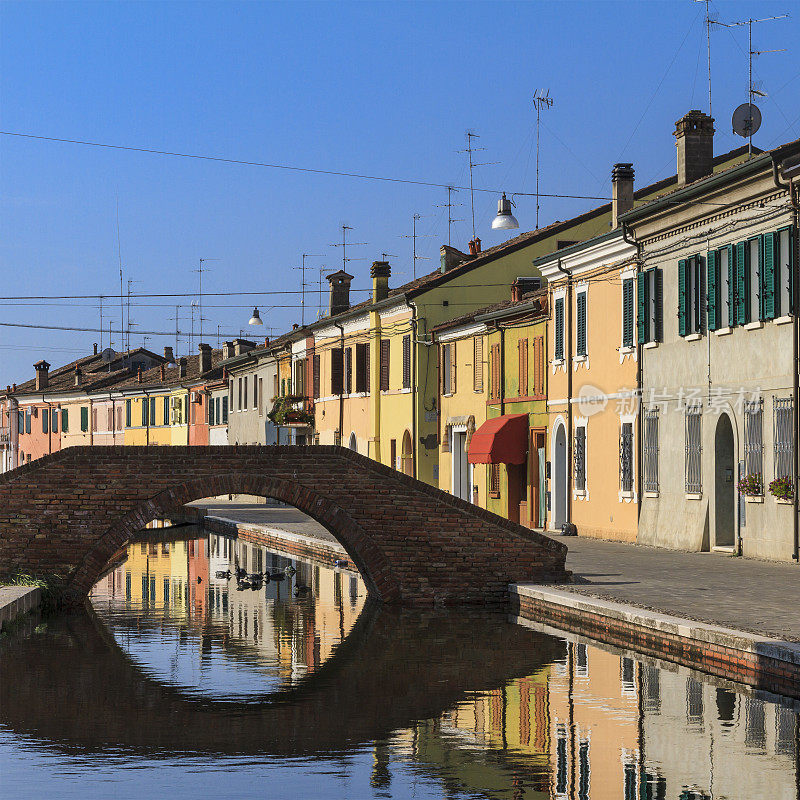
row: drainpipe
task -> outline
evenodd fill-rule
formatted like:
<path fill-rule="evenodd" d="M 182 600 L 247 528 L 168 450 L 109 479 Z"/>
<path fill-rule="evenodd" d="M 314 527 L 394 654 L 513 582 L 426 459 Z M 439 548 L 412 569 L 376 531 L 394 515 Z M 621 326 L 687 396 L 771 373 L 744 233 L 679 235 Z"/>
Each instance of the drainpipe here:
<path fill-rule="evenodd" d="M 642 482 L 643 428 L 643 363 L 643 349 L 636 335 L 637 356 L 636 377 L 636 391 L 638 399 L 636 464 L 637 508 L 637 525 L 641 515 L 643 487 Z M 637 274 L 635 285 L 638 290 L 638 271 L 641 265 L 641 244 L 634 239 L 630 238 L 631 232 L 629 227 L 623 222 L 622 227 L 622 237 L 624 241 L 636 248 L 636 255 L 635 259 Z"/>
<path fill-rule="evenodd" d="M 150 416 L 149 399 L 149 395 L 146 389 L 143 389 L 144 395 L 145 412 L 146 426 L 146 445 L 149 446 L 150 444 Z"/>
<path fill-rule="evenodd" d="M 344 328 L 342 324 L 334 323 L 334 326 L 338 328 L 340 332 L 340 347 L 342 355 L 342 365 L 341 380 L 339 398 L 339 445 L 343 447 L 343 403 L 344 381 L 345 377 L 344 372 L 344 365 L 345 361 L 344 354 Z M 379 395 L 380 391 L 380 384 L 377 388 Z"/>
<path fill-rule="evenodd" d="M 413 302 L 408 302 L 412 310 L 411 327 L 412 325 L 411 348 L 412 410 L 412 476 L 416 479 L 418 478 L 417 461 L 417 400 L 418 396 L 417 387 L 417 344 L 418 330 L 417 307 Z M 441 409 L 438 409 L 437 418 L 437 441 L 441 441 Z M 437 377 L 437 398 L 441 379 Z M 423 405 L 425 401 L 423 396 Z"/>
<path fill-rule="evenodd" d="M 499 392 L 500 410 L 500 416 L 504 416 L 505 396 L 504 368 L 505 358 L 505 339 L 504 330 L 496 320 L 494 324 L 495 331 L 499 334 L 500 338 Z"/>
<path fill-rule="evenodd" d="M 800 398 L 800 278 L 797 271 L 800 266 L 800 188 L 795 183 L 794 177 L 787 182 L 779 177 L 778 165 L 773 157 L 772 162 L 772 175 L 775 186 L 782 189 L 787 189 L 794 214 L 794 251 L 793 258 L 794 266 L 792 307 L 793 313 L 793 410 L 795 427 L 793 453 L 794 491 L 793 536 L 793 560 L 800 561 L 800 505 L 798 471 L 800 464 L 798 449 L 800 445 L 800 409 L 798 405 Z"/>
<path fill-rule="evenodd" d="M 566 464 L 567 468 L 566 483 L 566 512 L 567 522 L 571 522 L 572 500 L 572 479 L 573 469 L 572 464 L 573 432 L 572 393 L 573 382 L 572 371 L 572 273 L 561 265 L 560 257 L 557 261 L 557 269 L 567 277 L 567 292 L 565 306 L 565 326 L 567 334 L 566 352 L 567 384 L 567 400 L 568 432 L 566 446 Z"/>

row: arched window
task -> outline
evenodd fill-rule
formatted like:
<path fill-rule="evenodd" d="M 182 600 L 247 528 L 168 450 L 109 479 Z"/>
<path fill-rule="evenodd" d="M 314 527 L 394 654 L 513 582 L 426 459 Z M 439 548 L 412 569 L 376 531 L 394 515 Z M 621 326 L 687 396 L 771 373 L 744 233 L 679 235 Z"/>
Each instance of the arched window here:
<path fill-rule="evenodd" d="M 348 445 L 348 448 L 356 452 L 358 451 L 357 440 L 356 434 L 353 432 L 351 432 Z"/>
<path fill-rule="evenodd" d="M 403 435 L 401 453 L 401 471 L 405 474 L 411 476 L 413 475 L 413 456 L 412 441 L 410 433 L 407 429 Z"/>

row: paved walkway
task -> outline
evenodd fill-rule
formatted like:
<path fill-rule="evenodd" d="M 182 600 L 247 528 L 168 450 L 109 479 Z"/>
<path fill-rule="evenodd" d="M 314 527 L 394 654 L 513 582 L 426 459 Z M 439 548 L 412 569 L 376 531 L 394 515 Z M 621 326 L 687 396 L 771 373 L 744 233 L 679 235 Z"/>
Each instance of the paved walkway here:
<path fill-rule="evenodd" d="M 566 566 L 579 578 L 589 582 L 569 586 L 571 591 L 771 637 L 800 642 L 800 566 L 793 563 L 776 563 L 733 557 L 715 553 L 690 553 L 576 537 L 561 539 L 570 547 Z"/>

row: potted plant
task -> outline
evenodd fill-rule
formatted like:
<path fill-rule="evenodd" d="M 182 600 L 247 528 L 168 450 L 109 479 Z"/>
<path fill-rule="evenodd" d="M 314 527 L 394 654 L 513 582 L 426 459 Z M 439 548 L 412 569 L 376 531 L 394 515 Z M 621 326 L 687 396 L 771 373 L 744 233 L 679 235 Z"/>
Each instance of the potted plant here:
<path fill-rule="evenodd" d="M 274 398 L 272 410 L 267 415 L 270 420 L 275 424 L 279 426 L 287 425 L 291 424 L 313 426 L 314 422 L 314 415 L 301 407 L 297 409 L 295 406 L 304 402 L 305 398 L 299 395 L 287 395 Z"/>
<path fill-rule="evenodd" d="M 757 473 L 749 473 L 741 478 L 738 483 L 738 489 L 741 494 L 747 497 L 759 497 L 763 495 L 763 484 L 761 474 Z"/>
<path fill-rule="evenodd" d="M 779 500 L 787 502 L 791 502 L 794 498 L 794 490 L 791 479 L 787 476 L 783 476 L 774 479 L 769 485 L 769 490 L 771 494 Z"/>

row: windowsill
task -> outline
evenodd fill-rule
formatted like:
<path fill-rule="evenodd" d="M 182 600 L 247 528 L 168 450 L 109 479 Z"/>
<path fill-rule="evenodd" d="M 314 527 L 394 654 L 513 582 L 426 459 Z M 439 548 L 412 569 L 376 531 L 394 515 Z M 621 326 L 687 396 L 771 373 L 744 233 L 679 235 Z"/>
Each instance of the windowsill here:
<path fill-rule="evenodd" d="M 554 366 L 560 366 L 564 364 L 564 360 L 563 358 L 561 359 L 553 359 L 550 363 Z"/>
<path fill-rule="evenodd" d="M 495 492 L 491 491 L 487 493 L 490 499 L 498 499 L 502 496 L 500 492 Z"/>
<path fill-rule="evenodd" d="M 635 352 L 635 347 L 631 346 L 623 346 L 619 348 L 619 352 L 622 354 L 631 354 Z"/>
<path fill-rule="evenodd" d="M 573 362 L 579 363 L 584 362 L 588 360 L 588 354 L 584 354 L 580 355 L 576 355 L 573 360 L 575 361 Z"/>
<path fill-rule="evenodd" d="M 745 496 L 745 502 L 748 503 L 759 504 L 763 504 L 764 500 L 764 496 Z"/>
<path fill-rule="evenodd" d="M 619 496 L 620 500 L 630 500 L 634 499 L 634 491 L 620 491 Z"/>
<path fill-rule="evenodd" d="M 714 332 L 716 336 L 721 336 L 730 335 L 732 332 L 732 328 L 728 326 L 722 328 L 716 329 Z"/>
<path fill-rule="evenodd" d="M 658 498 L 660 495 L 658 491 L 645 491 L 644 493 L 644 497 L 647 498 Z"/>
<path fill-rule="evenodd" d="M 643 349 L 654 349 L 658 347 L 659 343 L 655 341 L 651 341 L 643 344 Z"/>
<path fill-rule="evenodd" d="M 696 341 L 700 340 L 702 338 L 702 334 L 698 333 L 693 333 L 684 337 L 685 341 L 690 341 L 688 342 Z"/>
<path fill-rule="evenodd" d="M 745 330 L 754 330 L 758 329 L 763 328 L 764 324 L 763 321 L 756 321 L 747 323 L 743 326 Z"/>
<path fill-rule="evenodd" d="M 690 500 L 702 500 L 703 496 L 702 493 L 685 493 L 685 499 Z"/>
<path fill-rule="evenodd" d="M 586 495 L 586 490 L 580 490 L 576 489 L 575 491 L 574 489 L 574 497 L 579 498 L 584 498 Z"/>
<path fill-rule="evenodd" d="M 793 506 L 794 504 L 794 500 L 792 499 L 775 498 L 776 505 L 777 504 Z"/>
<path fill-rule="evenodd" d="M 774 324 L 779 325 L 789 324 L 794 320 L 793 316 L 789 315 L 784 315 L 773 320 Z"/>

